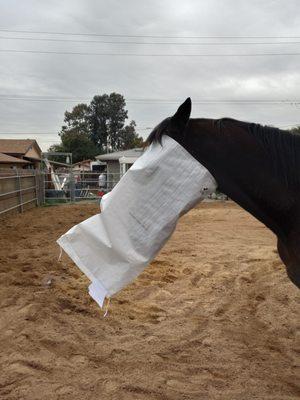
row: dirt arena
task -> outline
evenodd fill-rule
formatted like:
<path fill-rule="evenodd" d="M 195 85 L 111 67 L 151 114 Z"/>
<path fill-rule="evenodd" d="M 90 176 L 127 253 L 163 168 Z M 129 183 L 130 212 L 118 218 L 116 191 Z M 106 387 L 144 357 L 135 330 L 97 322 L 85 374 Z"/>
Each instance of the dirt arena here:
<path fill-rule="evenodd" d="M 203 203 L 182 218 L 174 235 L 150 267 L 129 287 L 113 298 L 108 317 L 104 319 L 102 312 L 86 293 L 87 281 L 65 254 L 60 264 L 57 260 L 59 252 L 55 240 L 70 227 L 99 211 L 96 205 L 69 205 L 41 208 L 8 218 L 1 222 L 0 235 L 0 308 L 0 400 L 80 399 L 99 400 L 113 399 L 118 400 L 150 399 L 175 400 L 195 399 L 246 400 L 254 399 L 287 400 L 300 399 L 300 291 L 289 282 L 276 252 L 274 236 L 248 214 L 232 203 Z"/>

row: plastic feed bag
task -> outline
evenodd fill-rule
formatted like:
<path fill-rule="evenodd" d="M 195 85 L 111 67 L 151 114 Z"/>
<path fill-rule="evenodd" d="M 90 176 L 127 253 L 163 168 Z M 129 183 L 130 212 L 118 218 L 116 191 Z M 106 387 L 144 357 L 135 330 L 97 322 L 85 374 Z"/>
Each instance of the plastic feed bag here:
<path fill-rule="evenodd" d="M 70 229 L 67 233 L 60 237 L 57 242 L 92 282 L 89 288 L 90 295 L 102 306 L 105 297 L 110 297 L 135 279 L 151 261 L 163 246 L 174 230 L 179 217 L 185 213 L 210 194 L 216 189 L 216 182 L 212 175 L 181 146 L 174 140 L 168 136 L 163 136 L 162 145 L 154 142 L 126 173 L 111 192 L 102 198 L 101 205 L 101 214 L 95 215 Z"/>

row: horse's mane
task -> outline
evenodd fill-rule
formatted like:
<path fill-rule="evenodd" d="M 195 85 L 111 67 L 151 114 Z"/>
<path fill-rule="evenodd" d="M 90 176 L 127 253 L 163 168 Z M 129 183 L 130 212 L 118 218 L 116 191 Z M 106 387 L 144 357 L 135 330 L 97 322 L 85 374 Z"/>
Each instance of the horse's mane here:
<path fill-rule="evenodd" d="M 230 129 L 232 123 L 244 129 L 255 138 L 265 151 L 266 155 L 270 160 L 275 174 L 282 179 L 285 185 L 289 187 L 300 183 L 300 135 L 296 133 L 286 130 L 282 130 L 275 127 L 261 125 L 256 123 L 252 123 L 240 121 L 229 118 L 224 118 L 214 121 L 214 122 L 218 127 L 220 134 L 225 129 Z"/>
<path fill-rule="evenodd" d="M 149 145 L 156 142 L 161 143 L 162 139 L 162 137 L 166 132 L 169 125 L 171 118 L 169 117 L 165 119 L 154 128 L 146 140 L 146 144 Z"/>
<path fill-rule="evenodd" d="M 237 120 L 230 118 L 220 118 L 222 119 L 212 120 L 213 127 L 217 128 L 220 134 L 232 128 L 232 124 L 245 130 L 257 140 L 264 150 L 267 156 L 271 161 L 274 172 L 282 180 L 285 185 L 289 187 L 300 183 L 300 135 L 293 132 L 279 129 L 274 127 L 261 125 L 256 123 L 251 123 Z M 146 141 L 147 145 L 157 141 L 161 144 L 162 136 L 167 133 L 169 123 L 171 118 L 166 118 L 153 129 Z"/>

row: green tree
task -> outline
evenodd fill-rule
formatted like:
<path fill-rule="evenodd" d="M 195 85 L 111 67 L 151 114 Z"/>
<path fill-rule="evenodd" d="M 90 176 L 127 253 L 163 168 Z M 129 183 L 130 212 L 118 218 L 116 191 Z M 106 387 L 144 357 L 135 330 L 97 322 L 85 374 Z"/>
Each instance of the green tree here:
<path fill-rule="evenodd" d="M 112 93 L 109 95 L 105 94 L 100 96 L 98 95 L 93 98 L 89 107 L 89 117 L 91 132 L 91 139 L 97 146 L 101 152 L 115 151 L 121 149 L 121 143 L 120 134 L 127 118 L 128 114 L 127 110 L 125 110 L 125 98 L 121 95 L 116 93 Z"/>
<path fill-rule="evenodd" d="M 50 146 L 47 151 L 50 152 L 65 152 L 62 144 L 54 144 Z"/>
<path fill-rule="evenodd" d="M 65 112 L 64 121 L 65 125 L 62 126 L 62 132 L 73 130 L 84 133 L 88 135 L 90 131 L 88 116 L 89 110 L 89 106 L 86 104 L 82 103 L 77 105 L 76 105 L 71 112 L 67 111 Z"/>
<path fill-rule="evenodd" d="M 293 133 L 300 134 L 300 126 L 296 126 L 298 127 L 295 127 L 289 130 Z"/>
<path fill-rule="evenodd" d="M 90 139 L 88 134 L 75 130 L 71 130 L 61 133 L 60 136 L 61 138 L 63 151 L 72 153 L 72 157 L 73 163 L 87 159 L 92 159 L 98 154 L 99 154 L 98 150 L 95 146 Z"/>
<path fill-rule="evenodd" d="M 61 144 L 57 145 L 56 150 L 64 152 L 71 152 L 73 161 L 74 162 L 82 161 L 84 159 L 93 159 L 98 152 L 90 138 L 89 115 L 89 105 L 82 103 L 74 107 L 71 112 L 67 111 L 65 113 L 64 120 L 64 124 L 59 135 L 61 139 Z"/>
<path fill-rule="evenodd" d="M 65 111 L 64 124 L 60 133 L 61 143 L 57 145 L 53 145 L 49 150 L 60 152 L 72 152 L 74 162 L 92 158 L 98 154 L 141 146 L 143 142 L 142 138 L 138 136 L 135 130 L 136 125 L 134 121 L 130 121 L 129 125 L 125 125 L 125 122 L 128 117 L 128 111 L 125 109 L 126 105 L 124 97 L 120 94 L 115 93 L 94 96 L 90 104 L 78 104 L 70 111 Z"/>
<path fill-rule="evenodd" d="M 142 147 L 144 142 L 142 137 L 138 136 L 138 135 L 135 131 L 135 127 L 136 125 L 134 121 L 131 121 L 129 125 L 125 126 L 120 133 L 120 139 L 121 143 L 120 147 L 124 150 L 135 148 Z"/>
<path fill-rule="evenodd" d="M 52 145 L 49 147 L 48 152 L 67 153 L 72 153 L 72 159 L 73 163 L 84 160 L 88 159 L 92 159 L 99 153 L 92 142 L 86 134 L 80 132 L 74 131 L 68 131 L 60 134 L 61 139 L 61 143 Z M 60 162 L 65 162 L 61 157 L 57 156 L 52 156 L 51 159 L 52 160 Z"/>

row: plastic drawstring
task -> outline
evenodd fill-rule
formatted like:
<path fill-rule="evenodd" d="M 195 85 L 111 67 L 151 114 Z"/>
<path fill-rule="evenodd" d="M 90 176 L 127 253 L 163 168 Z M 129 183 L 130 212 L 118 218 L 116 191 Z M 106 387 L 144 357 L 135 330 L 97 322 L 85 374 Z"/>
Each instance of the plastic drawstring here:
<path fill-rule="evenodd" d="M 110 303 L 110 298 L 108 298 L 105 309 L 105 314 L 104 312 L 103 318 L 105 318 L 108 314 L 109 307 Z"/>
<path fill-rule="evenodd" d="M 60 248 L 60 253 L 58 258 L 58 262 L 60 262 L 61 261 L 63 250 L 61 246 Z"/>

